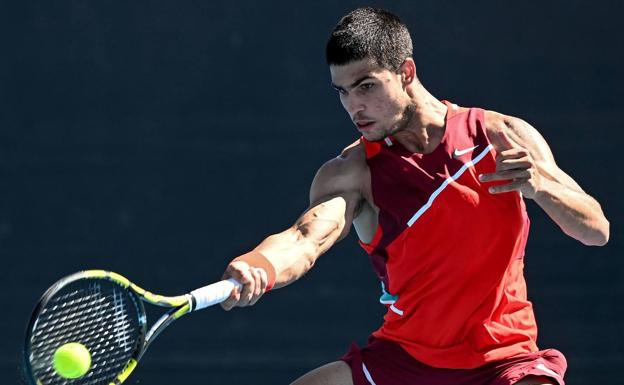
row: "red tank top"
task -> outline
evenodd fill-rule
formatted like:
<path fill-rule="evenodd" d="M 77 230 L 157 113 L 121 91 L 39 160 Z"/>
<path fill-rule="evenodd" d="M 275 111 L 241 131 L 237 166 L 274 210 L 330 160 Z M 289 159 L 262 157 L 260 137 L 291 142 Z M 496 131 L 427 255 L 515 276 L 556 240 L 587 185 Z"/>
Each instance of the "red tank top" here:
<path fill-rule="evenodd" d="M 380 301 L 388 306 L 383 325 L 372 335 L 397 342 L 416 359 L 431 366 L 445 368 L 474 368 L 489 362 L 536 350 L 537 329 L 531 304 L 528 300 L 523 272 L 524 251 L 529 228 L 529 222 L 522 197 L 516 192 L 493 195 L 486 190 L 492 183 L 481 184 L 478 175 L 495 171 L 495 153 L 486 136 L 483 109 L 464 109 L 445 102 L 448 107 L 445 133 L 439 146 L 430 154 L 413 154 L 391 136 L 380 142 L 372 142 L 362 139 L 370 172 L 374 203 L 379 208 L 378 227 L 370 244 L 360 243 L 369 254 L 375 270 L 382 282 L 383 294 Z"/>

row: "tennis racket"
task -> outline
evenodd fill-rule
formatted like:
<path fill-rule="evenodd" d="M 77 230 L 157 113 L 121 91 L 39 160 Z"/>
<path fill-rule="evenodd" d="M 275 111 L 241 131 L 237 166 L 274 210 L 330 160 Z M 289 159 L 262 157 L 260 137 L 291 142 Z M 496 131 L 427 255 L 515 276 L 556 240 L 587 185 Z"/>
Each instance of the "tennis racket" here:
<path fill-rule="evenodd" d="M 58 281 L 46 291 L 34 309 L 26 333 L 24 356 L 26 381 L 33 385 L 117 385 L 123 383 L 133 371 L 152 341 L 170 324 L 187 313 L 220 303 L 227 299 L 235 287 L 242 287 L 236 280 L 224 280 L 198 289 L 184 295 L 169 297 L 154 294 L 143 289 L 117 273 L 101 270 L 87 270 L 72 274 Z M 76 379 L 67 379 L 60 376 L 53 367 L 53 355 L 60 346 L 72 342 L 82 343 L 91 353 L 91 366 L 86 374 Z M 148 331 L 144 302 L 172 309 L 159 318 Z"/>

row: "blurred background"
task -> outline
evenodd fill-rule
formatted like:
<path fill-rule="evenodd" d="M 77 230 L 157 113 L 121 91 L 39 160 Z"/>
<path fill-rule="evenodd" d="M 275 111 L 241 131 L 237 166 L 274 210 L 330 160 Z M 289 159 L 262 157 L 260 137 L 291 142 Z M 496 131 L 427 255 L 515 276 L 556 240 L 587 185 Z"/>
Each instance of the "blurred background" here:
<path fill-rule="evenodd" d="M 0 256 L 2 261 L 0 377 L 16 383 L 24 330 L 34 304 L 45 289 L 62 276 L 89 267 L 116 271 L 157 293 L 178 294 L 219 279 L 228 260 L 251 249 L 267 235 L 287 228 L 307 206 L 308 188 L 318 167 L 359 136 L 332 91 L 323 49 L 330 30 L 343 14 L 360 5 L 382 6 L 398 14 L 411 29 L 419 78 L 436 97 L 522 117 L 538 128 L 550 144 L 560 166 L 600 201 L 611 224 L 611 242 L 603 248 L 586 247 L 564 235 L 532 201 L 528 203 L 533 227 L 526 254 L 526 277 L 540 327 L 539 347 L 554 347 L 566 353 L 569 365 L 567 385 L 618 383 L 624 363 L 624 266 L 622 240 L 622 121 L 624 36 L 619 24 L 624 6 L 620 1 L 526 1 L 522 2 L 454 1 L 270 1 L 61 1 L 0 1 Z M 340 357 L 353 341 L 360 343 L 381 324 L 383 309 L 378 303 L 379 286 L 364 252 L 358 248 L 354 233 L 321 258 L 314 270 L 290 287 L 270 293 L 255 307 L 224 312 L 217 307 L 178 321 L 155 342 L 128 384 L 219 384 L 226 383 L 287 384 L 310 369 Z"/>

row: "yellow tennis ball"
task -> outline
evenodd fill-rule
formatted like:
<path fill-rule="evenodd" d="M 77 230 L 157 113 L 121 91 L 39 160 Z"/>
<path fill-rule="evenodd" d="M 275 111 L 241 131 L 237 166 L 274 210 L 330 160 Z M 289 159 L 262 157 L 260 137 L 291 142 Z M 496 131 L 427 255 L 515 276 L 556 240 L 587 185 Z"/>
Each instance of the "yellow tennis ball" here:
<path fill-rule="evenodd" d="M 81 377 L 87 373 L 91 365 L 91 356 L 87 348 L 82 344 L 75 342 L 62 345 L 55 351 L 53 359 L 53 366 L 55 370 L 61 377 L 69 379 L 75 379 Z"/>

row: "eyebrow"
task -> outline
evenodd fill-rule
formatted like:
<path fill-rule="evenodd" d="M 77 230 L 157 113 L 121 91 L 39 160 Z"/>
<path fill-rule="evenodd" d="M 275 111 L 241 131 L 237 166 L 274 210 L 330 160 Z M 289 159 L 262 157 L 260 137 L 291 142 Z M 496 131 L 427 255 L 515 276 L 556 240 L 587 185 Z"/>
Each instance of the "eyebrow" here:
<path fill-rule="evenodd" d="M 369 79 L 373 79 L 373 77 L 369 75 L 365 75 L 359 78 L 348 87 L 349 89 L 353 89 L 354 88 L 364 81 Z M 345 91 L 345 89 L 344 88 L 337 85 L 332 82 L 331 85 L 333 88 L 339 91 Z"/>

